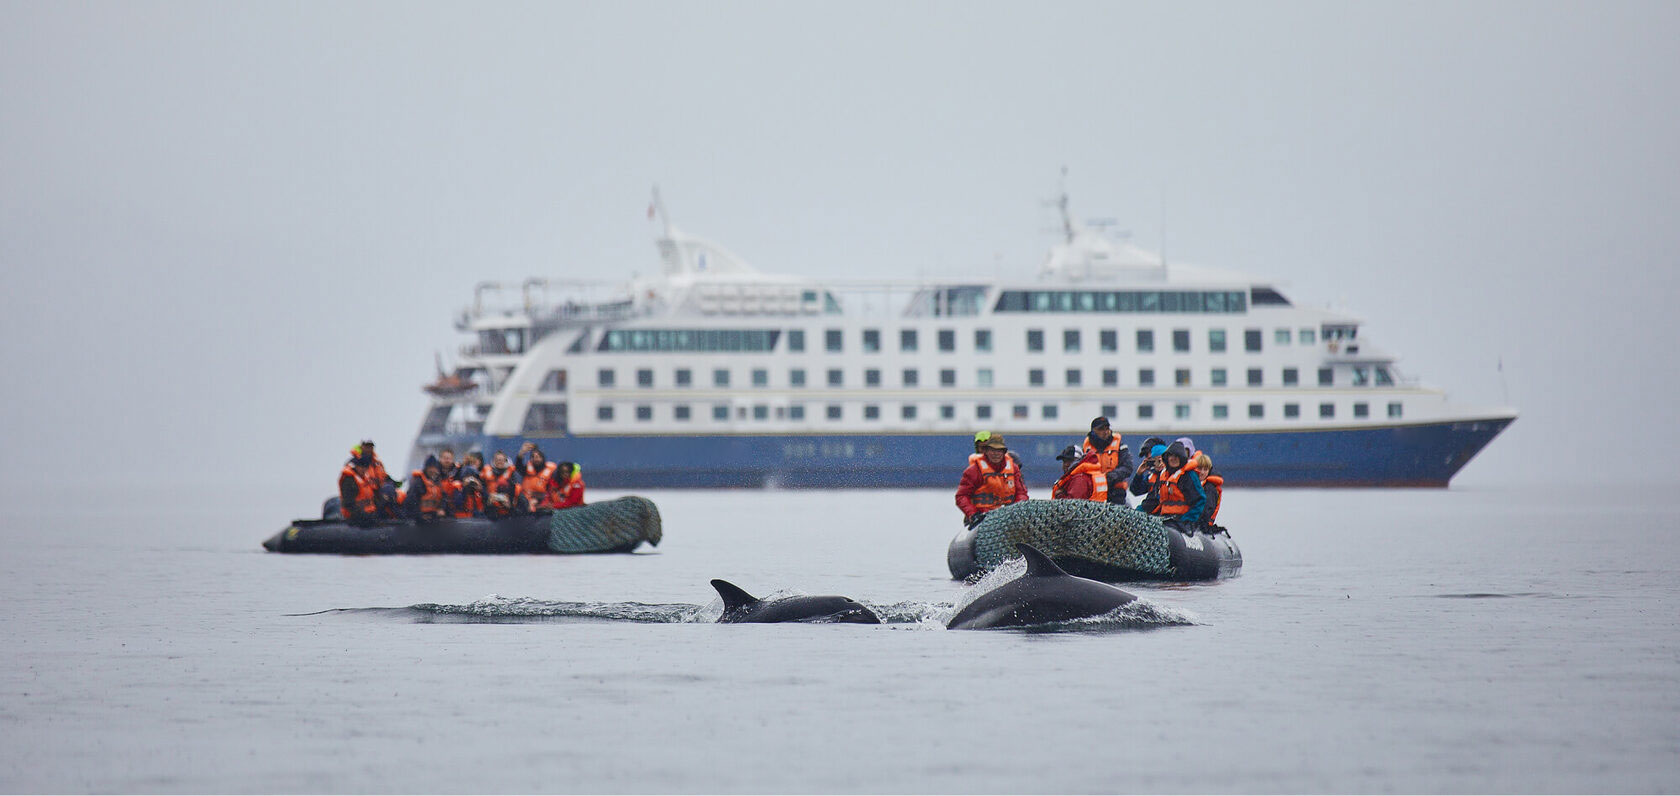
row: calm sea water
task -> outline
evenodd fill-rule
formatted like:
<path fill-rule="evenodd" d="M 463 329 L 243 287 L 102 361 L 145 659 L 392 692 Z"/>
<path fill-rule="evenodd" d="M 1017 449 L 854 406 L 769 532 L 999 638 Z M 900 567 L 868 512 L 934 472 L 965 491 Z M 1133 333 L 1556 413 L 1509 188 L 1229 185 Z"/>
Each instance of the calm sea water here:
<path fill-rule="evenodd" d="M 647 492 L 664 514 L 666 542 L 651 554 L 588 557 L 350 557 L 269 555 L 258 544 L 293 515 L 307 516 L 315 495 L 254 489 L 239 495 L 121 491 L 92 506 L 48 511 L 9 493 L 1 518 L 0 789 L 11 792 L 907 791 L 911 792 L 1680 791 L 1680 499 L 1665 491 L 1624 492 L 1607 501 L 1549 489 L 1457 488 L 1445 491 L 1230 491 L 1224 513 L 1246 555 L 1241 578 L 1201 585 L 1131 585 L 1165 620 L 1083 633 L 948 632 L 939 625 L 966 588 L 947 579 L 943 556 L 958 519 L 948 492 Z M 753 592 L 843 593 L 880 607 L 900 621 L 882 626 L 724 626 L 701 622 L 719 609 L 709 578 L 724 577 Z"/>

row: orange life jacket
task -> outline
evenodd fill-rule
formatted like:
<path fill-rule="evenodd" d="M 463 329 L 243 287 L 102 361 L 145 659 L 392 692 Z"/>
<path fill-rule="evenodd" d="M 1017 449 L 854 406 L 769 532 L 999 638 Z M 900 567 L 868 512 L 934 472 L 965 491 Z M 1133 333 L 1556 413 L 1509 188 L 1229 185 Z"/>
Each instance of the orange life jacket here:
<path fill-rule="evenodd" d="M 346 463 L 341 472 L 341 481 L 346 475 L 355 481 L 357 491 L 350 505 L 341 505 L 341 513 L 344 518 L 349 519 L 356 515 L 367 517 L 374 516 L 377 512 L 376 496 L 377 492 L 377 482 L 366 472 L 353 463 Z M 370 472 L 372 467 L 367 468 Z"/>
<path fill-rule="evenodd" d="M 452 481 L 441 477 L 436 483 L 426 479 L 423 470 L 412 471 L 408 486 L 409 490 L 420 488 L 419 508 L 422 516 L 435 515 L 445 510 L 447 497 L 456 490 L 451 488 Z"/>
<path fill-rule="evenodd" d="M 552 508 L 561 509 L 583 505 L 585 484 L 581 476 L 581 467 L 575 465 L 565 482 L 551 493 L 552 503 Z"/>
<path fill-rule="evenodd" d="M 983 454 L 975 453 L 968 458 L 971 465 L 978 464 L 980 480 L 970 498 L 976 510 L 987 511 L 1015 502 L 1020 471 L 1013 458 L 1006 453 L 1002 470 L 994 469 Z"/>
<path fill-rule="evenodd" d="M 510 510 L 506 507 L 492 505 L 489 501 L 490 497 L 497 494 L 504 494 L 511 483 L 514 471 L 510 465 L 499 477 L 490 465 L 485 465 L 481 472 L 484 489 L 484 503 L 483 510 L 487 516 L 506 516 Z"/>
<path fill-rule="evenodd" d="M 1108 445 L 1100 450 L 1095 449 L 1088 435 L 1082 442 L 1083 453 L 1098 452 L 1098 463 L 1105 473 L 1118 467 L 1119 461 L 1119 454 L 1122 443 L 1119 435 L 1112 435 Z"/>
<path fill-rule="evenodd" d="M 1207 492 L 1209 510 L 1205 522 L 1211 526 L 1216 519 L 1221 504 L 1224 479 L 1221 474 L 1211 473 L 1202 480 Z"/>
<path fill-rule="evenodd" d="M 530 462 L 524 465 L 523 478 L 518 488 L 521 497 L 529 498 L 535 505 L 543 505 L 547 504 L 557 469 L 557 463 L 551 462 L 546 462 L 540 471 L 534 470 Z"/>
<path fill-rule="evenodd" d="M 1167 478 L 1161 485 L 1158 513 L 1162 515 L 1175 516 L 1184 514 L 1188 511 L 1189 505 L 1185 496 L 1178 487 L 1178 483 L 1181 476 L 1195 469 L 1193 463 L 1187 462 L 1184 466 Z"/>
<path fill-rule="evenodd" d="M 1102 469 L 1101 461 L 1091 461 L 1087 459 L 1081 461 L 1061 477 L 1052 488 L 1052 498 L 1066 498 L 1066 485 L 1075 477 L 1082 474 L 1088 475 L 1092 483 L 1091 495 L 1087 499 L 1094 502 L 1107 502 L 1107 483 L 1106 470 Z"/>

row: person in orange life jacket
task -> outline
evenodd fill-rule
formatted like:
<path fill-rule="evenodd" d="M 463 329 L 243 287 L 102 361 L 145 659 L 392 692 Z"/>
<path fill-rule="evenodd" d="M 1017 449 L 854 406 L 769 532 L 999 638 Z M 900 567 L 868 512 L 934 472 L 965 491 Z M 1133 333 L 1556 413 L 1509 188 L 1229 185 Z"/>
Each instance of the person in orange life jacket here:
<path fill-rule="evenodd" d="M 486 516 L 498 518 L 508 516 L 514 512 L 515 506 L 517 474 L 503 451 L 496 451 L 493 455 L 491 463 L 480 472 L 485 486 L 485 501 L 484 512 Z"/>
<path fill-rule="evenodd" d="M 563 509 L 584 505 L 585 484 L 581 475 L 581 467 L 574 462 L 560 462 L 557 467 L 555 481 L 557 485 L 551 492 L 552 508 Z"/>
<path fill-rule="evenodd" d="M 530 512 L 551 507 L 551 492 L 555 487 L 557 464 L 547 461 L 545 456 L 535 443 L 527 441 L 523 443 L 513 463 L 519 478 L 518 491 L 520 498 L 519 511 Z"/>
<path fill-rule="evenodd" d="M 986 438 L 977 442 L 977 447 L 985 452 L 971 455 L 955 495 L 956 506 L 963 512 L 965 525 L 971 528 L 978 524 L 985 514 L 999 507 L 1027 500 L 1028 494 L 1025 480 L 1017 459 L 1010 452 L 1002 435 L 988 434 Z"/>
<path fill-rule="evenodd" d="M 383 468 L 378 464 L 371 441 L 364 441 L 351 449 L 351 457 L 343 467 L 338 481 L 341 515 L 352 523 L 361 524 L 371 523 L 381 516 L 381 504 L 380 491 L 384 481 Z"/>
<path fill-rule="evenodd" d="M 1158 482 L 1161 468 L 1160 457 L 1166 450 L 1164 441 L 1154 436 L 1145 441 L 1139 450 L 1141 459 L 1128 485 L 1128 490 L 1132 495 L 1141 496 L 1138 510 L 1148 513 L 1155 513 L 1155 509 L 1158 504 Z"/>
<path fill-rule="evenodd" d="M 1107 483 L 1107 501 L 1127 506 L 1127 488 L 1134 469 L 1131 451 L 1111 429 L 1108 418 L 1100 416 L 1092 420 L 1090 431 L 1082 443 L 1083 452 L 1098 452 Z"/>
<path fill-rule="evenodd" d="M 470 517 L 482 514 L 484 509 L 485 486 L 482 476 L 482 455 L 476 452 L 469 452 L 463 458 L 462 464 L 456 468 L 454 479 L 459 487 L 450 506 L 451 513 L 456 517 Z M 440 462 L 444 454 L 440 453 Z"/>
<path fill-rule="evenodd" d="M 456 489 L 452 486 L 454 482 L 445 477 L 439 459 L 435 456 L 428 456 L 421 469 L 413 472 L 406 486 L 403 509 L 406 516 L 416 519 L 427 520 L 440 519 L 449 515 L 449 504 Z"/>
<path fill-rule="evenodd" d="M 1195 467 L 1182 443 L 1175 441 L 1162 455 L 1163 468 L 1159 491 L 1159 505 L 1157 511 L 1167 521 L 1177 524 L 1187 530 L 1196 528 L 1201 524 L 1207 509 L 1207 496 Z"/>
<path fill-rule="evenodd" d="M 1207 494 L 1208 505 L 1203 525 L 1211 530 L 1217 530 L 1221 527 L 1216 524 L 1216 519 L 1221 505 L 1224 479 L 1222 475 L 1212 472 L 1212 461 L 1204 452 L 1198 452 L 1191 458 Z"/>
<path fill-rule="evenodd" d="M 1056 458 L 1062 462 L 1063 473 L 1052 489 L 1052 499 L 1078 499 L 1107 502 L 1107 477 L 1102 468 L 1099 451 L 1082 452 L 1077 446 L 1069 444 Z"/>

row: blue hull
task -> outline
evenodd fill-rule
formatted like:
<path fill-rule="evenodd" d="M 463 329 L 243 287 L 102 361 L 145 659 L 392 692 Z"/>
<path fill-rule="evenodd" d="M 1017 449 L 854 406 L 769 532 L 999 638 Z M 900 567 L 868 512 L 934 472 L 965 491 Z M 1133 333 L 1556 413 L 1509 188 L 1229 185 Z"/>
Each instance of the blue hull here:
<path fill-rule="evenodd" d="M 858 435 L 587 436 L 513 437 L 466 436 L 427 436 L 419 440 L 419 449 L 428 452 L 449 446 L 459 454 L 470 450 L 515 452 L 527 439 L 538 444 L 551 461 L 579 461 L 589 486 L 621 489 L 740 487 L 829 488 L 955 487 L 973 447 L 972 437 L 945 435 Z M 1311 487 L 1446 487 L 1451 478 L 1511 422 L 1510 417 L 1484 420 L 1369 428 L 1239 433 L 1188 433 L 1232 486 Z M 1007 435 L 1033 486 L 1051 483 L 1061 471 L 1054 454 L 1080 438 L 1075 435 Z M 1124 441 L 1133 446 L 1152 435 L 1170 439 L 1183 433 L 1125 432 Z"/>

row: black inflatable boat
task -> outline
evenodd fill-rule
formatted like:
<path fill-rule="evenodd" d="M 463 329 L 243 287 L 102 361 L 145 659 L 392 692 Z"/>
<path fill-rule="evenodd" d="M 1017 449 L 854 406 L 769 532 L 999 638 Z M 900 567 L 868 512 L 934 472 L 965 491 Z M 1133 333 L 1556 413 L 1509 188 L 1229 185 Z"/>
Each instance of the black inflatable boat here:
<path fill-rule="evenodd" d="M 1044 552 L 1071 574 L 1107 581 L 1163 580 L 1168 581 L 1208 580 L 1239 575 L 1242 564 L 1241 552 L 1227 531 L 1187 530 L 1154 517 L 1119 505 L 1080 500 L 1030 500 L 1000 508 L 986 515 L 979 525 L 956 535 L 948 549 L 948 566 L 953 578 L 964 579 L 982 574 L 1019 555 L 1014 545 L 1024 542 Z"/>
<path fill-rule="evenodd" d="M 629 496 L 552 512 L 493 520 L 479 517 L 420 521 L 408 519 L 382 519 L 370 525 L 354 525 L 339 519 L 298 520 L 262 543 L 272 553 L 401 554 L 628 553 L 645 542 L 656 547 L 662 539 L 661 519 L 655 505 L 645 498 Z"/>

